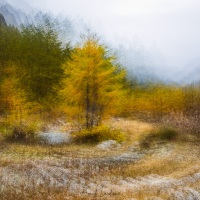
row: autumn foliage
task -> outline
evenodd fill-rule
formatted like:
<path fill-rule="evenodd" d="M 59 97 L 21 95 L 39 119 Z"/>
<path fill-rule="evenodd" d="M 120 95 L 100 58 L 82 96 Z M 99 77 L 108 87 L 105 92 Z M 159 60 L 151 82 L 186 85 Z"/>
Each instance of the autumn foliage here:
<path fill-rule="evenodd" d="M 119 109 L 120 105 L 120 102 L 123 97 L 124 91 L 124 87 L 123 83 L 126 74 L 125 71 L 118 66 L 114 64 L 115 57 L 113 55 L 109 55 L 109 53 L 104 46 L 99 44 L 95 37 L 90 36 L 83 40 L 83 45 L 75 47 L 71 55 L 71 60 L 65 63 L 63 66 L 65 73 L 65 77 L 63 81 L 63 89 L 62 93 L 65 98 L 66 96 L 66 107 L 71 111 L 70 115 L 74 116 L 79 122 L 83 122 L 87 129 L 100 124 L 104 116 L 112 113 Z"/>
<path fill-rule="evenodd" d="M 74 124 L 80 129 L 90 130 L 95 127 L 101 125 L 104 119 L 111 117 L 132 117 L 139 118 L 143 120 L 158 122 L 169 121 L 170 118 L 173 122 L 179 117 L 195 124 L 200 118 L 200 93 L 199 84 L 184 86 L 173 84 L 168 84 L 161 82 L 140 82 L 133 77 L 126 78 L 128 73 L 118 62 L 117 56 L 93 34 L 85 34 L 82 38 L 81 42 L 73 46 L 68 43 L 61 41 L 55 25 L 51 19 L 44 15 L 42 15 L 38 23 L 27 25 L 19 29 L 8 26 L 0 25 L 0 118 L 1 126 L 8 124 L 12 126 L 13 130 L 21 130 L 21 127 L 28 127 L 35 122 L 34 127 L 38 132 L 38 127 L 42 128 L 42 125 L 38 126 L 37 124 L 47 124 L 61 118 Z"/>

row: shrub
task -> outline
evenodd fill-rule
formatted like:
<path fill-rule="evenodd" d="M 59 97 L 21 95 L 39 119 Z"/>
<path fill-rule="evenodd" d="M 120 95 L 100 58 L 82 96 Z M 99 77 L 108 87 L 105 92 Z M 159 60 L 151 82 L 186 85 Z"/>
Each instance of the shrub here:
<path fill-rule="evenodd" d="M 1 132 L 0 133 L 0 144 L 3 143 L 3 139 L 4 139 Z"/>
<path fill-rule="evenodd" d="M 152 131 L 148 134 L 141 136 L 140 141 L 140 146 L 145 148 L 146 146 L 148 149 L 153 142 L 164 141 L 170 141 L 174 140 L 177 136 L 177 131 L 171 128 L 167 127 L 162 127 L 162 128 L 155 130 Z"/>
<path fill-rule="evenodd" d="M 200 125 L 199 120 L 200 122 L 200 116 L 195 115 L 191 116 L 187 116 L 182 114 L 177 114 L 175 115 L 171 115 L 167 116 L 162 119 L 163 124 L 165 124 L 169 126 L 176 127 L 180 132 L 188 134 L 194 134 L 196 136 L 200 136 Z"/>
<path fill-rule="evenodd" d="M 6 130 L 3 134 L 4 137 L 6 141 L 24 142 L 34 142 L 36 140 L 37 132 L 37 128 L 30 125 L 27 125 L 24 124 L 20 125 L 13 125 L 6 127 Z"/>
<path fill-rule="evenodd" d="M 35 119 L 29 119 L 25 120 L 20 123 L 19 122 L 9 121 L 7 120 L 2 123 L 2 134 L 6 141 L 11 141 L 28 142 L 34 142 L 37 138 L 37 133 L 40 131 L 43 124 L 42 122 L 34 118 Z"/>
<path fill-rule="evenodd" d="M 23 125 L 19 126 L 14 126 L 12 132 L 11 139 L 13 139 L 19 141 L 26 141 L 31 142 L 35 140 L 36 138 L 36 127 L 28 125 Z"/>
<path fill-rule="evenodd" d="M 91 129 L 84 129 L 78 132 L 75 132 L 74 134 L 74 138 L 76 142 L 83 143 L 96 143 L 108 140 L 116 140 L 117 142 L 121 142 L 125 140 L 125 134 L 119 130 L 115 129 L 111 129 L 110 127 L 104 125 L 102 126 L 97 126 Z"/>

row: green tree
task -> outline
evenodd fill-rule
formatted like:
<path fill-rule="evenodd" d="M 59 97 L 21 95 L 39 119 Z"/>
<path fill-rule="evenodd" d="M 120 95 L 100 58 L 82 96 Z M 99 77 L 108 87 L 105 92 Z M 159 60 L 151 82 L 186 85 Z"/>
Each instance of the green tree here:
<path fill-rule="evenodd" d="M 17 81 L 12 81 L 16 78 L 13 77 L 16 77 L 15 73 L 17 72 L 18 60 L 20 56 L 19 51 L 19 46 L 21 38 L 20 31 L 14 27 L 2 25 L 0 27 L 0 115 L 5 114 L 10 110 L 12 102 L 11 99 L 13 98 L 12 93 L 10 93 L 11 85 Z M 10 97 L 9 99 L 6 97 L 9 93 Z"/>
<path fill-rule="evenodd" d="M 89 36 L 84 38 L 83 45 L 78 45 L 74 50 L 71 56 L 71 60 L 67 62 L 64 66 L 65 74 L 64 84 L 64 88 L 62 92 L 66 98 L 66 102 L 69 104 L 68 109 L 69 113 L 78 116 L 78 119 L 83 121 L 87 129 L 91 128 L 96 125 L 100 124 L 102 117 L 106 114 L 110 114 L 114 110 L 120 107 L 119 101 L 123 95 L 123 85 L 126 73 L 125 74 L 125 70 L 121 69 L 119 66 L 114 64 L 115 58 L 106 47 L 100 44 L 99 43 L 95 36 Z"/>
<path fill-rule="evenodd" d="M 22 28 L 21 57 L 21 63 L 23 75 L 23 82 L 22 84 L 25 88 L 28 94 L 31 101 L 35 101 L 39 103 L 44 104 L 52 99 L 56 97 L 59 86 L 63 73 L 62 64 L 69 55 L 69 50 L 68 46 L 63 47 L 62 42 L 59 40 L 58 33 L 55 27 L 54 21 L 46 15 L 42 15 L 37 19 L 39 22 Z"/>

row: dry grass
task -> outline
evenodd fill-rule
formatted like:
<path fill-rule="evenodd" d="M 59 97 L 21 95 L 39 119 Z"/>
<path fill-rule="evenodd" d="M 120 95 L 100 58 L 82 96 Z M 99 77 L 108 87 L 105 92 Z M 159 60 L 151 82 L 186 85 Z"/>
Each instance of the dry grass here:
<path fill-rule="evenodd" d="M 33 144 L 13 143 L 5 143 L 1 145 L 0 152 L 1 160 L 6 158 L 9 160 L 14 160 L 15 162 L 22 161 L 29 158 L 36 159 L 42 159 L 46 157 L 53 157 L 60 158 L 64 157 L 87 158 L 95 158 L 114 155 L 124 152 L 130 144 L 137 141 L 141 134 L 148 134 L 151 129 L 152 131 L 153 126 L 147 123 L 142 122 L 123 119 L 118 120 L 112 120 L 106 122 L 112 127 L 123 130 L 127 135 L 127 142 L 125 142 L 119 150 L 105 151 L 97 149 L 95 145 L 87 144 L 71 144 L 54 146 L 48 145 Z"/>
<path fill-rule="evenodd" d="M 191 166 L 200 164 L 200 162 L 199 161 L 195 161 L 191 163 L 186 161 L 179 161 L 174 159 L 168 158 L 161 158 L 157 157 L 157 158 L 148 157 L 134 164 L 131 164 L 125 167 L 126 170 L 121 171 L 123 170 L 117 171 L 120 169 L 116 169 L 115 174 L 120 174 L 124 177 L 131 177 L 135 178 L 139 176 L 145 176 L 151 174 L 155 174 L 168 177 L 178 177 L 189 174 L 187 173 L 192 171 L 189 170 L 192 168 Z"/>
<path fill-rule="evenodd" d="M 108 124 L 108 125 L 117 129 L 121 129 L 123 132 L 127 133 L 127 144 L 132 144 L 133 142 L 137 142 L 141 136 L 141 135 L 148 134 L 149 134 L 149 132 L 155 128 L 155 126 L 154 124 L 150 124 L 148 123 L 135 120 L 127 119 L 123 119 L 119 118 L 121 119 L 113 119 L 105 122 Z"/>
<path fill-rule="evenodd" d="M 95 184 L 105 180 L 111 180 L 111 177 L 117 177 L 113 179 L 113 183 L 117 183 L 120 179 L 143 177 L 148 175 L 155 174 L 171 178 L 180 178 L 191 175 L 200 171 L 200 163 L 199 158 L 200 150 L 199 143 L 195 142 L 196 138 L 192 137 L 192 139 L 188 140 L 184 137 L 179 136 L 176 141 L 160 144 L 156 144 L 149 149 L 138 149 L 133 151 L 138 151 L 144 154 L 144 157 L 136 162 L 124 163 L 110 166 L 99 165 L 97 170 L 95 163 L 85 164 L 83 169 L 79 161 L 82 159 L 90 160 L 95 159 L 100 159 L 115 156 L 129 151 L 128 149 L 143 135 L 148 135 L 155 127 L 155 125 L 126 119 L 115 120 L 107 121 L 107 124 L 123 131 L 127 133 L 128 141 L 122 144 L 121 148 L 107 151 L 98 149 L 93 145 L 79 145 L 75 144 L 56 146 L 42 146 L 38 144 L 32 145 L 28 145 L 16 143 L 2 143 L 0 149 L 0 171 L 6 169 L 13 170 L 13 174 L 18 175 L 16 174 L 22 175 L 22 179 L 27 180 L 24 174 L 34 173 L 37 175 L 37 170 L 41 169 L 45 172 L 51 172 L 50 174 L 54 179 L 54 170 L 62 171 L 70 169 L 72 174 L 70 180 L 72 182 L 79 179 L 72 173 L 78 173 L 79 176 L 87 181 L 93 181 Z M 157 190 L 153 191 L 141 190 L 134 192 L 125 191 L 119 194 L 103 194 L 99 193 L 89 194 L 79 193 L 77 194 L 73 193 L 69 190 L 69 186 L 63 187 L 48 186 L 48 180 L 44 178 L 45 184 L 36 186 L 32 188 L 25 187 L 25 181 L 24 186 L 15 190 L 11 187 L 7 186 L 6 192 L 2 193 L 0 199 L 32 200 L 47 199 L 57 200 L 68 199 L 110 199 L 128 199 L 133 198 L 140 199 L 144 199 L 149 196 L 158 196 L 164 199 L 169 198 L 163 194 L 158 194 Z M 199 190 L 196 181 L 194 185 L 191 183 L 188 185 Z M 12 175 L 8 173 L 7 176 Z M 130 151 L 129 153 L 135 153 Z"/>
<path fill-rule="evenodd" d="M 146 193 L 139 192 L 136 194 L 134 194 L 130 192 L 128 192 L 124 194 L 101 195 L 93 194 L 95 195 L 86 195 L 82 194 L 76 195 L 69 193 L 67 190 L 63 189 L 57 190 L 53 189 L 51 190 L 47 190 L 43 188 L 38 188 L 38 190 L 33 191 L 29 191 L 23 190 L 23 192 L 15 192 L 11 190 L 7 193 L 2 196 L 1 195 L 1 199 L 10 200 L 14 200 L 12 199 L 19 200 L 67 200 L 121 200 L 135 198 L 135 199 L 144 200 L 148 197 L 150 196 L 154 196 L 153 194 L 149 192 L 144 192 Z M 164 199 L 165 199 L 165 195 L 159 195 Z"/>
<path fill-rule="evenodd" d="M 199 142 L 191 142 L 190 139 L 187 143 L 185 139 L 182 142 L 182 136 L 180 140 L 166 143 L 155 146 L 147 150 L 149 153 L 142 159 L 136 163 L 132 163 L 121 169 L 116 168 L 113 173 L 117 175 L 121 175 L 124 177 L 131 177 L 135 178 L 139 176 L 145 176 L 151 174 L 155 174 L 168 177 L 175 178 L 179 178 L 196 173 L 196 172 L 200 171 L 200 159 L 199 161 L 200 149 Z"/>

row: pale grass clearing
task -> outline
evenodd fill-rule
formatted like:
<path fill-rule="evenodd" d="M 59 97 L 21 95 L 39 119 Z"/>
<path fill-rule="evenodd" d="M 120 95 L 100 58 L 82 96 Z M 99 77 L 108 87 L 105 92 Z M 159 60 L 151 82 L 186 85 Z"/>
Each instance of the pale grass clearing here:
<path fill-rule="evenodd" d="M 192 143 L 182 143 L 182 144 L 174 142 L 170 144 L 164 144 L 153 149 L 145 150 L 146 152 L 145 156 L 141 159 L 134 163 L 127 164 L 124 168 L 116 168 L 112 170 L 115 175 L 120 175 L 124 177 L 129 177 L 136 178 L 140 176 L 146 176 L 150 174 L 155 174 L 171 178 L 181 178 L 196 173 L 200 171 L 200 162 L 199 157 L 200 149 L 199 145 L 196 145 Z"/>
<path fill-rule="evenodd" d="M 150 131 L 156 128 L 156 125 L 145 122 L 144 122 L 137 120 L 128 119 L 118 118 L 117 119 L 113 118 L 112 120 L 109 120 L 105 122 L 108 125 L 113 128 L 119 129 L 123 131 L 127 134 L 127 142 L 126 142 L 128 145 L 133 143 L 134 142 L 138 142 L 138 141 L 142 134 L 143 135 L 148 134 Z"/>

